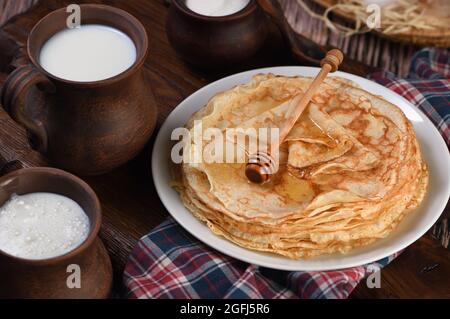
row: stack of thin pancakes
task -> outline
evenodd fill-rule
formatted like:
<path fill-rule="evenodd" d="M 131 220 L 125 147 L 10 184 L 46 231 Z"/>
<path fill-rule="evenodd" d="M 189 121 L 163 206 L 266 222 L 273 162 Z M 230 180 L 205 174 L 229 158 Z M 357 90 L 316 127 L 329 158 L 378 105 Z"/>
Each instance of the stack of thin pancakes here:
<path fill-rule="evenodd" d="M 212 231 L 239 245 L 250 249 L 275 253 L 296 259 L 338 252 L 344 253 L 357 246 L 365 245 L 388 235 L 409 211 L 420 204 L 426 191 L 428 179 L 427 167 L 423 161 L 413 127 L 400 110 L 390 103 L 359 88 L 352 82 L 336 77 L 326 79 L 280 148 L 280 168 L 270 182 L 262 185 L 249 183 L 245 175 L 245 163 L 209 163 L 205 160 L 199 163 L 184 163 L 175 170 L 173 185 L 179 192 L 185 205 L 196 217 L 205 222 Z M 310 85 L 312 79 L 304 77 L 282 77 L 269 74 L 255 76 L 251 82 L 214 96 L 205 107 L 192 116 L 186 127 L 192 130 L 195 120 L 201 120 L 203 130 L 213 127 L 221 130 L 234 127 L 281 127 L 286 111 Z M 190 151 L 207 146 L 210 140 L 199 143 L 192 138 Z"/>

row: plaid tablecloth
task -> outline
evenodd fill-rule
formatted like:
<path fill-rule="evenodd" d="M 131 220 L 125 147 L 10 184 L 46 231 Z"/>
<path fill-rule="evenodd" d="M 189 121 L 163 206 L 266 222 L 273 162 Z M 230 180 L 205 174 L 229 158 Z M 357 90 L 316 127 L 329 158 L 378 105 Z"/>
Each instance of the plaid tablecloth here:
<path fill-rule="evenodd" d="M 370 76 L 369 78 L 398 93 L 415 105 L 419 107 L 431 120 L 439 130 L 448 146 L 450 146 L 450 51 L 442 49 L 423 49 L 414 55 L 408 77 L 404 79 L 399 79 L 387 72 L 381 72 Z"/>
<path fill-rule="evenodd" d="M 391 256 L 372 264 L 341 270 L 322 272 L 291 272 L 274 270 L 260 267 L 239 261 L 222 254 L 195 239 L 173 220 L 171 217 L 141 239 L 132 253 L 126 266 L 123 279 L 126 288 L 125 297 L 132 298 L 302 298 L 347 298 L 358 283 L 375 270 L 384 266 L 396 257 Z M 424 111 L 439 129 L 448 145 L 450 146 L 450 54 L 448 50 L 425 49 L 415 54 L 408 79 L 398 79 L 387 73 L 373 74 L 371 78 L 403 96 Z"/>

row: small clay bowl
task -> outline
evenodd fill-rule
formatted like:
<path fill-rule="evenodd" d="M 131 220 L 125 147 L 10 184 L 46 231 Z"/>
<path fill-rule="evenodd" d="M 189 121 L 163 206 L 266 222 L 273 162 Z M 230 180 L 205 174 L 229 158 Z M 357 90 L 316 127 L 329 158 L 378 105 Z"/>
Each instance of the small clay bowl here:
<path fill-rule="evenodd" d="M 166 24 L 166 30 L 169 41 L 181 58 L 194 65 L 209 69 L 218 69 L 238 63 L 250 58 L 263 46 L 268 30 L 266 16 L 255 0 L 251 0 L 247 6 L 240 11 L 230 15 L 217 17 L 212 17 L 199 14 L 187 8 L 184 0 L 172 0 Z"/>
<path fill-rule="evenodd" d="M 50 192 L 66 196 L 77 202 L 84 210 L 90 219 L 90 232 L 86 240 L 75 249 L 63 255 L 48 259 L 38 260 L 23 259 L 8 254 L 0 250 L 0 298 L 105 298 L 109 296 L 112 284 L 112 269 L 110 260 L 105 248 L 98 237 L 101 224 L 101 209 L 99 201 L 93 190 L 84 182 L 75 176 L 60 170 L 52 168 L 28 168 L 19 169 L 0 178 L 0 207 L 14 194 L 21 195 L 36 192 Z M 68 278 L 74 271 L 68 265 L 78 265 L 81 277 L 81 288 L 75 288 L 67 286 Z"/>

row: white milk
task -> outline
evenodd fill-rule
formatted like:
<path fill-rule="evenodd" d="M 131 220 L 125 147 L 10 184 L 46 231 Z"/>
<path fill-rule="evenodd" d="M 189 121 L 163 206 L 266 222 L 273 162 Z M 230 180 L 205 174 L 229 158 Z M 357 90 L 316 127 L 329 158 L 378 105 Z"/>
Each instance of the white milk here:
<path fill-rule="evenodd" d="M 80 206 L 74 201 L 64 196 L 50 193 L 32 193 L 19 196 L 15 195 L 0 208 L 0 250 L 14 256 L 26 259 L 46 259 L 62 255 L 74 249 L 83 243 L 89 234 L 90 225 L 88 217 Z"/>
<path fill-rule="evenodd" d="M 199 14 L 213 17 L 230 15 L 239 11 L 246 7 L 250 0 L 186 0 L 186 6 L 191 10 Z"/>
<path fill-rule="evenodd" d="M 82 82 L 87 82 L 103 80 L 119 74 L 123 72 L 132 66 L 136 60 L 136 48 L 132 40 L 124 33 L 112 27 L 102 25 L 90 24 L 78 28 L 62 30 L 54 35 L 45 43 L 41 49 L 39 63 L 48 72 L 57 77 L 68 80 Z"/>

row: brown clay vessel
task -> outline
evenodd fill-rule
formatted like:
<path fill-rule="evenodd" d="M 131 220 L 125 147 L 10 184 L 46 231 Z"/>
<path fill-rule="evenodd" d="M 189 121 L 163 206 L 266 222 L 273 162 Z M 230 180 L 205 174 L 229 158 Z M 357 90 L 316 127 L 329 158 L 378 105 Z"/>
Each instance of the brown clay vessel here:
<path fill-rule="evenodd" d="M 261 48 L 264 43 L 268 30 L 266 16 L 255 0 L 251 0 L 245 8 L 231 15 L 216 17 L 207 16 L 198 14 L 188 8 L 183 0 L 173 0 L 169 12 L 166 24 L 166 30 L 168 38 L 172 46 L 182 58 L 194 65 L 211 69 L 227 67 L 250 58 Z"/>
<path fill-rule="evenodd" d="M 103 24 L 119 29 L 125 33 L 134 41 L 137 51 L 137 59 L 133 66 L 122 73 L 104 80 L 92 82 L 76 82 L 59 78 L 45 71 L 39 64 L 40 50 L 45 42 L 54 34 L 66 28 L 66 20 L 69 14 L 64 7 L 52 12 L 40 20 L 34 27 L 28 36 L 27 49 L 29 64 L 18 67 L 10 74 L 2 90 L 2 105 L 13 119 L 26 128 L 30 138 L 31 145 L 46 156 L 52 164 L 70 171 L 83 175 L 92 175 L 104 173 L 125 163 L 139 153 L 146 144 L 154 129 L 156 120 L 156 108 L 153 95 L 141 72 L 147 55 L 148 41 L 145 29 L 139 21 L 127 12 L 113 7 L 102 5 L 81 5 L 81 24 Z"/>
<path fill-rule="evenodd" d="M 112 269 L 110 260 L 105 248 L 98 236 L 101 224 L 101 210 L 99 200 L 91 188 L 84 182 L 78 178 L 66 172 L 52 168 L 27 168 L 14 171 L 0 178 L 0 207 L 14 194 L 18 195 L 36 192 L 49 192 L 64 195 L 76 201 L 81 206 L 88 216 L 90 221 L 90 232 L 88 237 L 82 244 L 72 251 L 64 255 L 49 259 L 41 260 L 31 260 L 14 257 L 0 250 L 0 298 L 105 298 L 109 296 L 112 284 Z M 79 267 L 80 281 L 80 288 L 66 284 L 71 282 L 70 275 L 75 273 L 71 266 Z M 5 164 L 10 167 L 18 165 L 12 165 Z"/>

